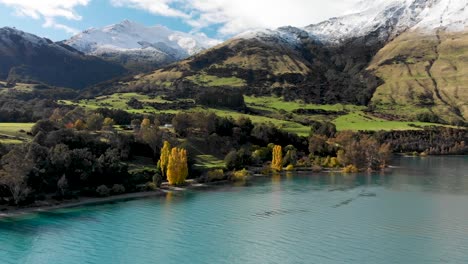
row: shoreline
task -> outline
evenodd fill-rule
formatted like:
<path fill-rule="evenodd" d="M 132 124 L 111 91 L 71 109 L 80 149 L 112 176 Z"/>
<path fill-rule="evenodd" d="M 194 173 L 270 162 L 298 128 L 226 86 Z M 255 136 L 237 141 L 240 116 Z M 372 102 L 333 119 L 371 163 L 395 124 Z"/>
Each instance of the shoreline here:
<path fill-rule="evenodd" d="M 167 182 L 162 183 L 162 187 L 153 191 L 149 191 L 129 193 L 104 197 L 79 197 L 74 200 L 59 201 L 53 200 L 51 204 L 47 204 L 30 207 L 20 208 L 13 208 L 10 210 L 4 211 L 0 211 L 0 220 L 9 218 L 13 218 L 36 213 L 46 212 L 63 209 L 111 203 L 115 202 L 142 199 L 153 197 L 160 197 L 164 195 L 169 191 L 180 192 L 190 189 L 204 188 L 212 186 L 227 185 L 232 185 L 233 182 L 226 180 L 204 183 L 198 183 L 192 179 L 187 181 L 187 185 L 183 186 L 169 186 Z M 285 175 L 288 173 L 296 173 L 300 174 L 313 172 L 310 170 L 296 170 L 294 171 L 283 171 L 278 174 Z M 254 174 L 250 177 L 268 177 L 272 175 Z M 325 173 L 338 172 L 331 170 L 326 171 L 321 171 L 321 173 Z"/>
<path fill-rule="evenodd" d="M 117 195 L 106 197 L 81 197 L 75 200 L 63 201 L 64 202 L 55 201 L 59 204 L 51 205 L 46 205 L 34 207 L 29 207 L 10 210 L 8 211 L 0 212 L 0 219 L 11 218 L 37 213 L 53 211 L 54 210 L 71 208 L 84 206 L 104 204 L 113 202 L 130 200 L 146 198 L 153 197 L 157 197 L 165 195 L 167 190 L 159 189 L 153 191 L 140 192 Z"/>
<path fill-rule="evenodd" d="M 50 201 L 55 204 L 46 204 L 32 207 L 18 208 L 5 211 L 0 211 L 0 220 L 8 218 L 12 218 L 36 213 L 47 212 L 62 209 L 104 204 L 115 202 L 133 200 L 155 197 L 161 197 L 170 191 L 179 192 L 191 189 L 213 186 L 228 183 L 228 181 L 222 181 L 210 183 L 199 183 L 192 180 L 187 180 L 187 185 L 178 187 L 168 186 L 167 182 L 162 184 L 164 187 L 151 191 L 136 192 L 104 197 L 80 197 L 74 200 L 58 201 Z"/>
<path fill-rule="evenodd" d="M 47 212 L 62 209 L 64 209 L 85 206 L 105 204 L 114 202 L 164 196 L 168 191 L 181 192 L 190 189 L 204 188 L 206 187 L 224 185 L 232 185 L 233 182 L 226 180 L 211 182 L 206 182 L 200 183 L 192 179 L 187 181 L 187 185 L 177 187 L 169 186 L 167 182 L 162 183 L 162 188 L 158 188 L 153 191 L 136 192 L 110 196 L 106 197 L 80 197 L 74 200 L 58 201 L 50 201 L 50 204 L 39 205 L 34 207 L 14 208 L 4 211 L 0 211 L 0 220 L 8 218 L 12 218 L 36 213 Z M 301 174 L 315 172 L 307 167 L 299 167 L 292 171 L 283 171 L 278 174 L 285 175 L 288 173 L 296 173 Z M 339 173 L 342 171 L 340 170 L 327 169 L 316 173 Z M 268 177 L 272 175 L 266 175 L 254 173 L 251 177 Z M 421 156 L 415 156 L 399 155 L 399 156 L 411 158 Z M 389 166 L 384 170 L 391 170 L 395 166 Z M 447 155 L 450 156 L 467 156 L 465 155 Z"/>

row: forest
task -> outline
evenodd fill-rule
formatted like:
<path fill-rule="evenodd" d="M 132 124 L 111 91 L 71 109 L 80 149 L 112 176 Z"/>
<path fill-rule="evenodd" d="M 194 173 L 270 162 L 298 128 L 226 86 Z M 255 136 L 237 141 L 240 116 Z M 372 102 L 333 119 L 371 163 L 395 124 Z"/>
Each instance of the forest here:
<path fill-rule="evenodd" d="M 364 132 L 338 131 L 332 122 L 313 122 L 308 136 L 301 136 L 283 130 L 272 123 L 255 123 L 247 117 L 223 117 L 209 111 L 187 111 L 174 114 L 140 114 L 105 108 L 87 110 L 80 107 L 62 106 L 42 100 L 18 108 L 19 116 L 37 122 L 28 133 L 32 140 L 21 144 L 0 144 L 0 206 L 31 206 L 43 200 L 52 199 L 59 201 L 85 196 L 99 197 L 132 192 L 154 190 L 167 181 L 172 185 L 184 185 L 187 178 L 195 179 L 200 182 L 227 180 L 235 181 L 244 179 L 253 173 L 272 174 L 283 170 L 338 171 L 345 173 L 381 170 L 388 166 L 393 153 L 420 155 L 468 154 L 467 130 L 447 127 L 432 127 L 412 131 Z M 205 154 L 223 161 L 221 166 L 200 166 L 198 159 Z M 141 160 L 145 161 L 143 165 L 139 164 Z"/>

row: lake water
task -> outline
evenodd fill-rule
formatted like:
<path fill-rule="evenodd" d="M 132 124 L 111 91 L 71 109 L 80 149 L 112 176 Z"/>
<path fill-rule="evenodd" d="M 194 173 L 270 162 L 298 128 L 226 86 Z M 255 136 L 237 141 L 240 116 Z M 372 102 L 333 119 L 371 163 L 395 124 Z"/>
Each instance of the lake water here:
<path fill-rule="evenodd" d="M 29 263 L 36 264 L 65 263 L 69 264 L 78 263 L 114 264 L 119 263 L 243 263 L 360 263 L 468 263 L 468 157 L 429 157 L 425 158 L 397 158 L 392 162 L 396 167 L 389 173 L 368 175 L 314 174 L 292 175 L 257 179 L 248 186 L 220 187 L 208 190 L 169 194 L 165 197 L 137 200 L 36 214 L 14 219 L 0 220 L 0 263 Z"/>

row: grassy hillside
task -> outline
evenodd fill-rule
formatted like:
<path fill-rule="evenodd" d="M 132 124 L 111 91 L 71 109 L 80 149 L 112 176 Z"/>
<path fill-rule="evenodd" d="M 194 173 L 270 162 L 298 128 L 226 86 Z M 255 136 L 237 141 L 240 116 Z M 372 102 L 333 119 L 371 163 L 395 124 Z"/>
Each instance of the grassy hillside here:
<path fill-rule="evenodd" d="M 423 113 L 433 113 L 447 122 L 468 121 L 468 32 L 452 34 L 441 31 L 433 34 L 413 32 L 408 32 L 398 37 L 382 49 L 374 58 L 369 68 L 384 80 L 384 84 L 377 88 L 372 99 L 379 111 L 400 115 L 411 118 Z"/>
<path fill-rule="evenodd" d="M 211 111 L 220 116 L 237 118 L 240 117 L 248 117 L 255 123 L 261 123 L 270 122 L 276 125 L 285 131 L 302 135 L 308 135 L 310 131 L 310 123 L 313 121 L 329 121 L 335 123 L 338 130 L 369 130 L 373 131 L 382 130 L 416 130 L 428 126 L 437 125 L 432 123 L 399 121 L 388 120 L 374 116 L 372 114 L 364 112 L 365 108 L 361 106 L 337 104 L 333 105 L 326 105 L 310 104 L 299 101 L 288 102 L 279 97 L 260 97 L 244 96 L 247 107 L 251 110 L 250 114 L 229 109 L 211 108 L 193 104 L 193 107 L 185 110 L 175 109 L 159 109 L 146 104 L 155 102 L 163 104 L 175 102 L 166 100 L 160 97 L 153 97 L 146 95 L 134 93 L 118 93 L 113 95 L 97 97 L 95 99 L 83 100 L 76 102 L 65 100 L 60 101 L 62 104 L 75 105 L 90 109 L 95 109 L 103 107 L 118 109 L 122 109 L 131 113 L 137 113 L 141 114 L 150 113 L 162 113 L 175 114 L 181 111 Z M 143 103 L 144 109 L 133 109 L 127 103 L 133 98 L 137 99 Z"/>
<path fill-rule="evenodd" d="M 32 139 L 27 134 L 31 129 L 34 124 L 32 123 L 0 123 L 0 143 L 3 144 L 18 144 L 26 141 Z"/>

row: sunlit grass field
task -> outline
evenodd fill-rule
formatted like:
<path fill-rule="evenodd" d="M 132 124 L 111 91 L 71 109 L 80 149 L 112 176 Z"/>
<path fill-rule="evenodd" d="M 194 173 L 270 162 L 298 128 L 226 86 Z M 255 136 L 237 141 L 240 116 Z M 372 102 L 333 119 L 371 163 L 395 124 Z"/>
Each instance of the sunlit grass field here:
<path fill-rule="evenodd" d="M 248 114 L 229 109 L 209 108 L 195 105 L 192 109 L 186 110 L 162 110 L 147 106 L 143 109 L 133 109 L 127 105 L 130 99 L 134 98 L 144 103 L 171 103 L 159 96 L 153 97 L 136 93 L 118 93 L 110 95 L 76 102 L 65 100 L 58 101 L 63 104 L 80 106 L 89 109 L 94 109 L 105 107 L 116 109 L 121 109 L 133 113 L 143 114 L 160 113 L 168 113 L 175 114 L 181 111 L 211 111 L 220 116 L 236 118 L 243 117 L 247 117 L 251 119 L 253 123 L 264 123 L 271 122 L 287 132 L 294 133 L 303 136 L 307 136 L 311 128 L 296 121 L 301 120 L 308 119 L 320 121 L 330 121 L 334 123 L 339 131 L 346 130 L 351 130 L 355 131 L 364 130 L 370 131 L 387 130 L 417 130 L 427 126 L 432 126 L 437 124 L 419 122 L 391 121 L 378 118 L 364 112 L 365 107 L 361 106 L 341 104 L 328 105 L 310 104 L 299 101 L 285 101 L 279 97 L 263 97 L 245 96 L 244 98 L 247 106 L 251 109 L 262 112 L 258 114 Z M 298 109 L 321 110 L 326 111 L 332 115 L 320 115 L 292 114 L 293 111 Z M 284 118 L 285 113 L 291 114 L 294 118 Z"/>
<path fill-rule="evenodd" d="M 30 131 L 34 123 L 0 123 L 0 143 L 5 144 L 17 144 L 21 143 L 30 139 L 30 138 L 26 133 Z M 20 132 L 23 131 L 25 132 Z"/>

